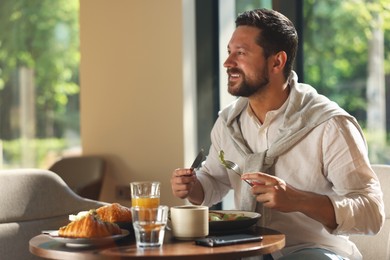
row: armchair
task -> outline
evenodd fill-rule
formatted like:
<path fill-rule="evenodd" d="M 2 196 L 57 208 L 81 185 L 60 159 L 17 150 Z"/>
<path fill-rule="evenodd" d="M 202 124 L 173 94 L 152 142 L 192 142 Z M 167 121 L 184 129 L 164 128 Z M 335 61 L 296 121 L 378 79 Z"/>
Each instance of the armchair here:
<path fill-rule="evenodd" d="M 94 209 L 106 204 L 106 203 L 83 198 L 74 193 L 65 183 L 61 178 L 54 173 L 47 170 L 29 169 L 19 169 L 17 170 L 0 170 L 0 189 L 1 193 L 0 200 L 0 250 L 2 259 L 38 259 L 29 253 L 29 240 L 34 236 L 40 234 L 42 230 L 56 229 L 68 223 L 68 216 L 83 210 Z"/>

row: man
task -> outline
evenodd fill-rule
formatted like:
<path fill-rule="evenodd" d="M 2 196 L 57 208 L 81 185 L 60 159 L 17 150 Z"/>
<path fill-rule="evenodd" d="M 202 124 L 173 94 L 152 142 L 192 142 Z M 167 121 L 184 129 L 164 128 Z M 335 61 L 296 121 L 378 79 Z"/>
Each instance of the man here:
<path fill-rule="evenodd" d="M 275 259 L 361 259 L 361 255 L 355 245 L 342 235 L 357 234 L 376 234 L 384 223 L 384 210 L 381 190 L 377 177 L 370 167 L 365 140 L 361 130 L 355 119 L 335 104 L 316 92 L 311 86 L 299 83 L 296 74 L 292 71 L 298 40 L 294 26 L 286 17 L 272 10 L 261 9 L 242 13 L 236 20 L 236 28 L 228 45 L 228 56 L 224 64 L 227 69 L 229 93 L 240 98 L 221 111 L 211 133 L 212 144 L 206 161 L 196 173 L 191 169 L 176 169 L 171 176 L 172 192 L 179 198 L 186 198 L 194 204 L 212 205 L 221 201 L 230 189 L 234 189 L 235 204 L 238 209 L 262 212 L 261 225 L 278 230 L 286 235 L 286 247 L 272 255 Z M 244 172 L 241 178 L 250 181 L 254 186 L 248 185 L 232 172 L 220 165 L 219 152 L 223 151 L 226 159 L 236 162 Z"/>

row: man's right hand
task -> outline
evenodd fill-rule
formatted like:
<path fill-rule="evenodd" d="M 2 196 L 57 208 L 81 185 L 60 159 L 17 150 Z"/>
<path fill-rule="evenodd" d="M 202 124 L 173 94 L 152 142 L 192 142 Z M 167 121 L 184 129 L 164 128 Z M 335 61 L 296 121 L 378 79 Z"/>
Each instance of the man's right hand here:
<path fill-rule="evenodd" d="M 187 198 L 191 192 L 194 186 L 197 181 L 197 178 L 194 170 L 189 168 L 179 168 L 175 170 L 174 170 L 171 177 L 171 185 L 173 194 L 177 197 L 183 199 Z"/>

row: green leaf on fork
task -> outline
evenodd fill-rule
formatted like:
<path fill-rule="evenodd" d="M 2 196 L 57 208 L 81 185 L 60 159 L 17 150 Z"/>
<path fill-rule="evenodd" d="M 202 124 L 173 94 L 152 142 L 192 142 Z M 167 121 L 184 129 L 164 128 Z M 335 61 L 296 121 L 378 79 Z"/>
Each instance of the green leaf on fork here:
<path fill-rule="evenodd" d="M 225 151 L 221 150 L 219 152 L 219 158 L 221 163 L 224 167 L 229 169 L 229 167 L 224 158 L 224 152 Z"/>

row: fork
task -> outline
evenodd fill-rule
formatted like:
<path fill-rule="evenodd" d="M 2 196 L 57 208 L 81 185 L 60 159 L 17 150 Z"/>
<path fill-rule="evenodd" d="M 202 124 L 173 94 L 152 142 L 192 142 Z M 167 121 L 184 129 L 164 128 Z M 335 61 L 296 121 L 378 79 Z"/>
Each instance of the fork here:
<path fill-rule="evenodd" d="M 231 170 L 235 173 L 241 177 L 241 170 L 239 166 L 235 163 L 231 161 L 227 160 L 225 160 L 223 155 L 224 155 L 223 151 L 220 151 L 220 157 L 219 155 L 220 161 L 220 163 L 226 168 Z M 248 185 L 253 186 L 253 184 L 249 181 L 244 179 L 243 181 L 245 181 Z"/>

